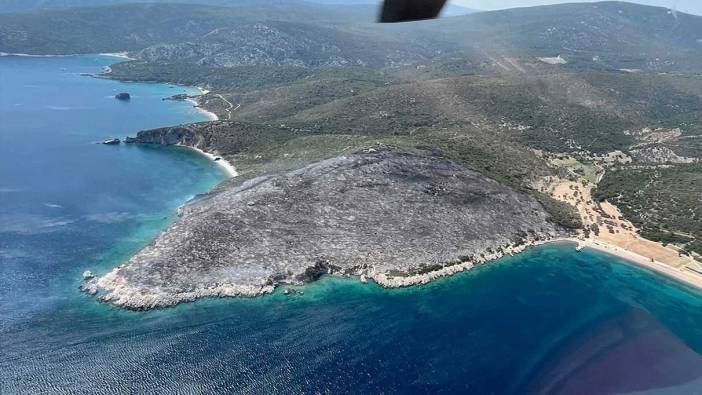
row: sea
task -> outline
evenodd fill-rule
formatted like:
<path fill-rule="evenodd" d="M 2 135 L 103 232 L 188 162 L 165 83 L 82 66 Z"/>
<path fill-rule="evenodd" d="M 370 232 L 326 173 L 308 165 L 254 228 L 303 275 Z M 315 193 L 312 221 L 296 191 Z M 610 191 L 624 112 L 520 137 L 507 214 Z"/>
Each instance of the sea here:
<path fill-rule="evenodd" d="M 261 298 L 203 300 L 164 310 L 137 312 L 116 309 L 78 291 L 85 269 L 101 275 L 125 261 L 175 220 L 177 207 L 220 184 L 227 174 L 215 163 L 186 148 L 99 144 L 105 138 L 131 136 L 140 130 L 208 119 L 188 103 L 161 100 L 176 93 L 196 93 L 196 89 L 171 85 L 122 83 L 88 76 L 121 59 L 97 55 L 65 57 L 0 57 L 0 394 L 201 394 L 208 393 L 290 394 L 702 394 L 702 293 L 612 256 L 592 250 L 577 252 L 571 243 L 552 243 L 424 286 L 389 290 L 351 278 L 324 277 L 288 296 L 281 291 Z M 119 91 L 132 94 L 129 103 L 113 99 Z"/>

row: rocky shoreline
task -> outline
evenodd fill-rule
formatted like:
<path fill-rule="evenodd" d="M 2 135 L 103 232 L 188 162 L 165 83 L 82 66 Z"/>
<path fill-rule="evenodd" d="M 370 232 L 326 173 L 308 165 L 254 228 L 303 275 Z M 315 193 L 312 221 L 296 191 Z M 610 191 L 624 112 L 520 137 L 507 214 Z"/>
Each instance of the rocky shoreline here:
<path fill-rule="evenodd" d="M 279 285 L 309 283 L 323 275 L 358 276 L 363 280 L 371 279 L 383 287 L 394 288 L 423 284 L 523 250 L 529 246 L 565 237 L 568 232 L 557 224 L 535 199 L 461 167 L 435 153 L 407 154 L 382 146 L 348 156 L 329 159 L 283 175 L 258 177 L 238 185 L 228 185 L 183 207 L 181 217 L 152 243 L 127 262 L 104 276 L 86 279 L 80 289 L 101 301 L 124 309 L 141 310 L 168 307 L 202 298 L 223 297 L 252 297 L 271 293 Z M 186 138 L 187 142 L 196 143 L 198 138 Z"/>
<path fill-rule="evenodd" d="M 135 137 L 127 137 L 124 143 L 131 144 L 141 144 L 172 145 L 190 148 L 214 161 L 224 169 L 229 177 L 235 177 L 239 174 L 236 169 L 228 158 L 224 157 L 216 148 L 213 148 L 207 138 L 200 133 L 198 126 L 209 124 L 207 122 L 193 124 L 162 128 L 139 132 Z"/>
<path fill-rule="evenodd" d="M 119 267 L 104 276 L 87 280 L 80 286 L 80 290 L 88 295 L 97 296 L 98 302 L 108 303 L 114 306 L 128 310 L 141 311 L 172 307 L 179 304 L 207 298 L 244 297 L 255 297 L 272 293 L 276 288 L 271 285 L 265 285 L 260 287 L 231 284 L 222 284 L 207 288 L 192 289 L 188 291 L 173 293 L 161 292 L 147 293 L 135 286 L 129 284 L 124 278 L 119 276 Z"/>
<path fill-rule="evenodd" d="M 425 273 L 407 276 L 393 277 L 389 277 L 384 273 L 370 273 L 368 274 L 371 279 L 384 288 L 401 288 L 428 284 L 433 281 L 473 269 L 474 267 L 494 261 L 509 255 L 510 256 L 523 252 L 529 248 L 551 242 L 563 240 L 559 238 L 550 240 L 529 240 L 519 244 L 507 246 L 500 251 L 481 255 L 477 257 L 472 257 L 468 260 L 454 265 L 445 267 Z M 366 276 L 365 272 L 362 276 Z"/>
<path fill-rule="evenodd" d="M 373 269 L 363 268 L 354 268 L 346 272 L 335 272 L 326 268 L 308 281 L 277 283 L 261 286 L 245 286 L 233 284 L 219 284 L 213 287 L 194 289 L 189 291 L 170 293 L 165 292 L 155 293 L 145 293 L 139 288 L 129 284 L 119 273 L 121 266 L 101 277 L 93 277 L 85 280 L 79 289 L 84 293 L 96 297 L 99 302 L 110 304 L 116 307 L 136 311 L 144 311 L 174 307 L 180 304 L 192 302 L 202 299 L 225 298 L 253 298 L 271 294 L 279 287 L 287 284 L 300 286 L 313 281 L 324 275 L 343 277 L 355 277 L 364 283 L 369 279 L 385 289 L 397 289 L 425 285 L 435 281 L 468 271 L 474 268 L 500 259 L 506 256 L 510 256 L 521 253 L 531 247 L 542 245 L 550 242 L 567 241 L 573 241 L 569 239 L 556 238 L 552 240 L 538 241 L 529 241 L 522 244 L 506 247 L 502 251 L 476 257 L 472 257 L 467 261 L 444 267 L 424 273 L 404 276 L 390 276 L 385 273 L 377 273 Z"/>

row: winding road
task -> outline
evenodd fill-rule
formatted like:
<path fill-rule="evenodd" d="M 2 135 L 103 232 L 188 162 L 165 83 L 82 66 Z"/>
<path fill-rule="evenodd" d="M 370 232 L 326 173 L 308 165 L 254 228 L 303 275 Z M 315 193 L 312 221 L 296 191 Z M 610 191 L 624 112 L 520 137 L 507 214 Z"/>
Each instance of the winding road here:
<path fill-rule="evenodd" d="M 215 94 L 216 96 L 226 103 L 228 107 L 224 109 L 227 113 L 227 120 L 231 120 L 232 116 L 232 112 L 238 110 L 236 109 L 240 108 L 241 104 L 237 104 L 235 108 L 234 109 L 235 106 L 222 95 L 220 94 Z"/>

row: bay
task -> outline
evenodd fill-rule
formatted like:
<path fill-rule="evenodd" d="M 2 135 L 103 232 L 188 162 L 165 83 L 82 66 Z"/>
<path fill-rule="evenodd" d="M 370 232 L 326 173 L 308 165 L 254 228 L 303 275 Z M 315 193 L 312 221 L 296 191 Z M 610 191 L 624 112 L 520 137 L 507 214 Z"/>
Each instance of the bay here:
<path fill-rule="evenodd" d="M 0 58 L 0 393 L 352 393 L 595 394 L 626 393 L 695 394 L 702 389 L 702 294 L 610 255 L 588 250 L 577 253 L 571 243 L 549 244 L 422 287 L 388 290 L 350 278 L 325 278 L 301 288 L 303 295 L 287 296 L 280 292 L 257 299 L 206 300 L 152 312 L 130 312 L 100 304 L 77 290 L 84 269 L 104 274 L 149 242 L 174 219 L 176 208 L 197 194 L 207 192 L 226 177 L 217 165 L 186 149 L 95 144 L 106 138 L 133 135 L 138 130 L 206 119 L 188 104 L 160 100 L 175 93 L 194 92 L 191 88 L 151 84 L 125 84 L 82 76 L 117 61 L 100 55 L 59 58 Z M 134 97 L 128 104 L 113 99 L 113 95 L 126 90 Z"/>

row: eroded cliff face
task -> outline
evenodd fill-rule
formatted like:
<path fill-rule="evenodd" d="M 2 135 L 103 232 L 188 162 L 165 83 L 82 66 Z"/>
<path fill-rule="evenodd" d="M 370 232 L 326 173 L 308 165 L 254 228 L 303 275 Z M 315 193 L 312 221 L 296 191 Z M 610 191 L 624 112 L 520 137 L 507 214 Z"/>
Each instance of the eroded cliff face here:
<path fill-rule="evenodd" d="M 205 143 L 203 134 L 199 131 L 198 124 L 184 125 L 172 127 L 167 127 L 139 132 L 135 138 L 130 137 L 126 139 L 126 143 L 152 144 L 169 145 L 181 145 L 198 148 L 204 148 Z"/>
<path fill-rule="evenodd" d="M 266 144 L 265 135 L 276 129 L 263 125 L 256 125 L 230 121 L 211 121 L 141 131 L 135 137 L 126 139 L 127 143 L 173 145 L 181 145 L 196 148 L 214 154 L 220 154 L 224 156 L 233 155 L 255 144 Z"/>
<path fill-rule="evenodd" d="M 84 291 L 97 295 L 99 300 L 130 309 L 145 309 L 169 306 L 202 297 L 225 296 L 254 296 L 271 292 L 277 284 L 310 282 L 325 273 L 364 275 L 387 287 L 409 286 L 471 268 L 475 265 L 521 249 L 532 243 L 561 237 L 566 232 L 551 221 L 548 213 L 530 196 L 513 190 L 441 157 L 430 154 L 404 154 L 387 147 L 379 147 L 352 155 L 329 159 L 283 175 L 259 177 L 235 186 L 227 186 L 184 207 L 181 218 L 151 244 L 121 266 L 104 276 L 89 280 L 83 286 Z"/>

